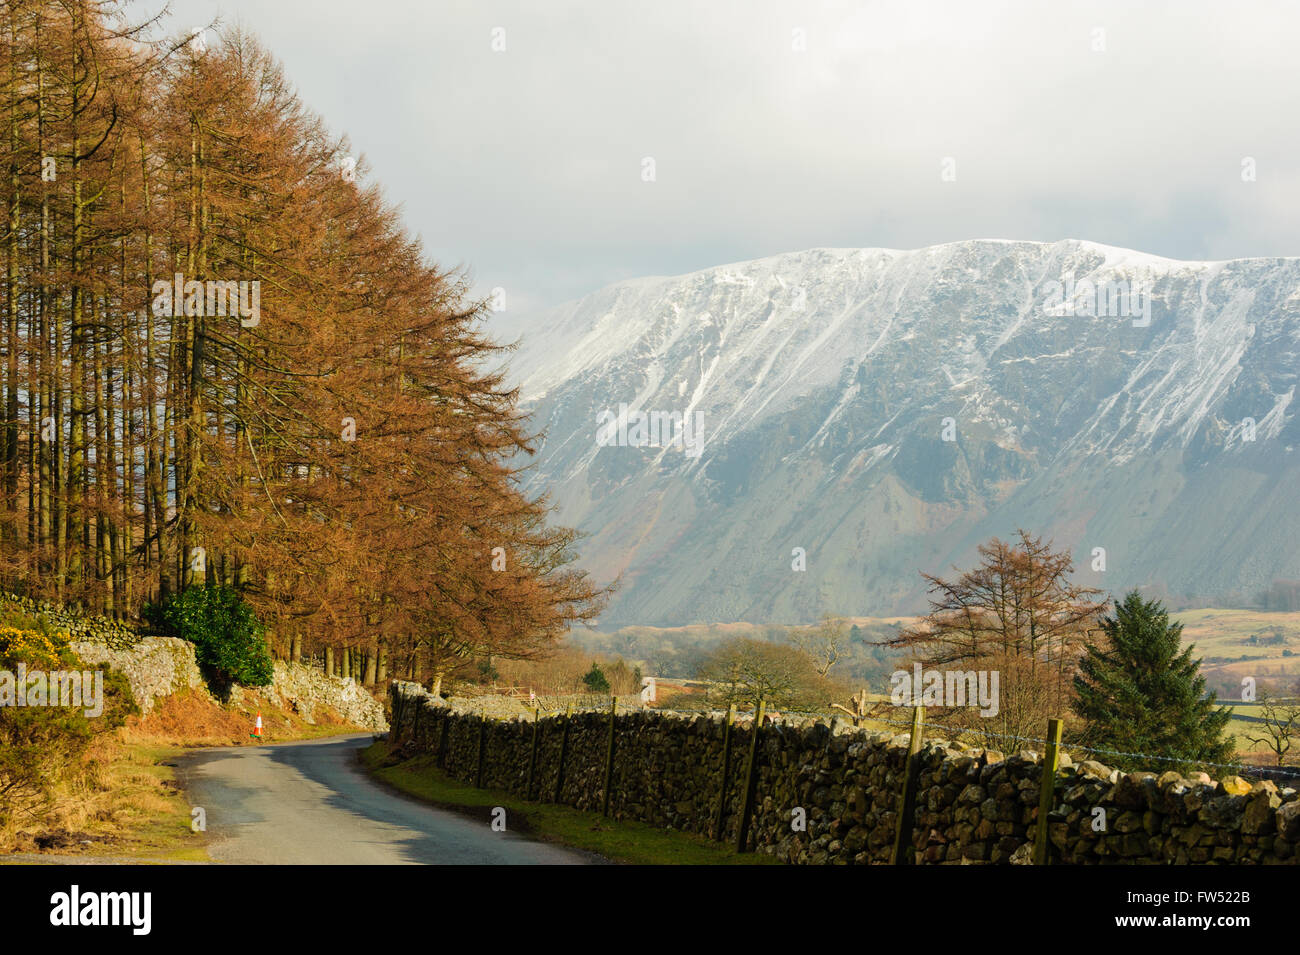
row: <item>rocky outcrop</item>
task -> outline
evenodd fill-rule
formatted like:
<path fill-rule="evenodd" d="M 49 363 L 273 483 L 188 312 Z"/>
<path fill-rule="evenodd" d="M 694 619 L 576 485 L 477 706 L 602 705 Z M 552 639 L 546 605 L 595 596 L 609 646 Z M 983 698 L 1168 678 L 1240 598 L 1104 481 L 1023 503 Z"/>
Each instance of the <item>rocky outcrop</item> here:
<path fill-rule="evenodd" d="M 1076 764 L 1063 753 L 1048 827 L 1051 861 L 1056 864 L 1168 863 L 1297 863 L 1300 859 L 1300 790 L 1266 780 L 1252 783 L 1232 775 L 1217 783 L 1205 774 L 1122 772 L 1092 760 Z M 895 834 L 909 738 L 810 721 L 783 721 L 764 726 L 758 750 L 756 795 L 750 832 L 753 847 L 795 864 L 868 864 L 889 862 Z M 497 720 L 460 712 L 411 683 L 392 684 L 392 739 L 407 754 L 430 753 L 456 778 L 549 800 L 555 800 L 582 809 L 601 810 L 610 731 L 608 713 L 579 712 L 571 718 L 562 777 L 559 760 L 567 729 L 562 718 L 544 718 L 535 725 L 530 719 Z M 918 753 L 915 809 L 908 829 L 913 860 L 924 865 L 1028 862 L 1036 828 L 1042 760 L 1036 752 L 1009 754 L 934 739 Z M 715 715 L 686 716 L 645 710 L 616 716 L 610 810 L 614 817 L 703 834 L 713 831 L 720 795 L 724 795 L 724 837 L 736 838 L 752 726 L 741 722 L 733 729 L 731 772 L 722 779 L 723 724 Z"/>

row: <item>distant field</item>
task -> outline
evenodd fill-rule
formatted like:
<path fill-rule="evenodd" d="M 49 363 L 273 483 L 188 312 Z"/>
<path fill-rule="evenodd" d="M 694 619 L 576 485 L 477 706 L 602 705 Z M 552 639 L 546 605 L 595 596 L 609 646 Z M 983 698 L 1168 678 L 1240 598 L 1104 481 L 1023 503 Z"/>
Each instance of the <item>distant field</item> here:
<path fill-rule="evenodd" d="M 656 635 L 691 638 L 702 642 L 735 637 L 745 637 L 760 638 L 773 629 L 798 629 L 800 625 L 757 624 L 746 622 L 730 622 L 724 623 L 694 624 L 672 627 L 630 626 L 621 628 L 614 633 L 597 631 L 583 637 L 585 642 L 609 641 L 619 634 Z M 919 618 L 911 616 L 868 617 L 843 616 L 835 619 L 843 621 L 845 626 L 857 625 L 865 629 L 882 626 L 906 626 Z M 814 623 L 801 625 L 805 628 L 818 626 Z"/>
<path fill-rule="evenodd" d="M 1210 688 L 1226 699 L 1240 700 L 1243 678 L 1254 677 L 1258 688 L 1271 688 L 1277 693 L 1294 694 L 1300 681 L 1300 612 L 1270 612 L 1246 610 L 1204 609 L 1177 612 L 1171 615 L 1184 624 L 1184 643 L 1194 643 Z"/>

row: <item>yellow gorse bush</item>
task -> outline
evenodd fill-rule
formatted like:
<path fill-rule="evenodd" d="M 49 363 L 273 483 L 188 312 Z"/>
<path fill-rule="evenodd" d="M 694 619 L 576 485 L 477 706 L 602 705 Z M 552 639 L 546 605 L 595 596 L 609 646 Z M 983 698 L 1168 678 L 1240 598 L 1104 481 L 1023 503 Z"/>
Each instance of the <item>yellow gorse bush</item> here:
<path fill-rule="evenodd" d="M 69 660 L 69 636 L 63 632 L 47 634 L 38 631 L 8 626 L 0 626 L 0 661 L 11 663 L 24 662 L 31 667 L 43 667 L 56 668 Z"/>

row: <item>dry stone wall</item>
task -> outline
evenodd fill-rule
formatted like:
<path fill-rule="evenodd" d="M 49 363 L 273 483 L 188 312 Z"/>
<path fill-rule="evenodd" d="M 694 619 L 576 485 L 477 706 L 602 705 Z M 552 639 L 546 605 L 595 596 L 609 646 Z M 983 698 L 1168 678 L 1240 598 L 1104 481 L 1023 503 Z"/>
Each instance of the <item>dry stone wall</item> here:
<path fill-rule="evenodd" d="M 1123 773 L 1090 760 L 1076 765 L 1063 753 L 1048 827 L 1051 861 L 1056 864 L 1170 863 L 1297 863 L 1300 842 L 1300 791 L 1273 783 L 1149 772 Z M 890 861 L 909 738 L 809 722 L 765 724 L 760 736 L 750 847 L 795 864 L 870 864 Z M 1036 825 L 1042 762 L 1037 753 L 1005 754 L 934 739 L 918 753 L 915 809 L 910 826 L 910 861 L 923 864 L 1020 863 L 1029 861 Z M 611 816 L 707 835 L 712 833 L 722 784 L 723 720 L 710 715 L 688 716 L 644 711 L 615 716 L 615 752 L 610 802 Z M 456 778 L 549 801 L 555 797 L 564 733 L 562 716 L 540 719 L 532 791 L 527 791 L 535 728 L 531 719 L 497 720 L 454 710 L 414 683 L 391 684 L 391 739 L 406 755 L 429 754 Z M 572 715 L 558 801 L 581 809 L 602 810 L 609 714 L 585 712 Z M 753 725 L 738 723 L 732 730 L 732 761 L 726 784 L 723 836 L 735 841 Z M 806 818 L 806 831 L 796 830 L 797 810 Z"/>
<path fill-rule="evenodd" d="M 194 644 L 178 638 L 147 634 L 133 624 L 108 617 L 87 615 L 47 601 L 38 601 L 19 595 L 0 592 L 0 599 L 34 617 L 43 617 L 51 628 L 69 633 L 71 648 L 87 666 L 104 666 L 124 673 L 143 716 L 148 714 L 163 697 L 187 691 L 210 695 L 196 661 Z M 232 693 L 254 704 L 259 700 L 300 714 L 311 723 L 322 708 L 332 708 L 348 723 L 383 733 L 388 727 L 382 703 L 354 680 L 337 677 L 305 664 L 274 661 L 272 685 L 262 688 L 233 688 Z"/>
<path fill-rule="evenodd" d="M 332 709 L 349 724 L 380 732 L 388 730 L 382 703 L 353 679 L 327 675 L 319 669 L 300 663 L 274 661 L 272 683 L 265 687 L 231 687 L 231 700 L 252 706 L 267 705 L 299 714 L 307 723 L 314 723 L 324 708 Z M 87 666 L 105 666 L 123 672 L 143 715 L 147 715 L 161 698 L 188 690 L 208 697 L 209 693 L 196 662 L 193 643 L 176 638 L 150 636 L 140 638 L 128 646 L 114 646 L 94 641 L 73 641 L 70 646 Z"/>
<path fill-rule="evenodd" d="M 14 606 L 32 617 L 43 617 L 53 629 L 67 632 L 72 640 L 101 643 L 116 648 L 129 647 L 140 639 L 141 635 L 137 628 L 127 621 L 104 616 L 84 614 L 48 601 L 36 600 L 25 596 L 3 592 L 0 596 L 0 601 Z"/>
<path fill-rule="evenodd" d="M 93 640 L 72 640 L 70 647 L 86 665 L 111 668 L 123 672 L 142 715 L 148 715 L 159 698 L 189 690 L 207 695 L 208 691 L 196 662 L 193 644 L 178 638 L 150 636 L 137 639 L 133 644 L 110 644 Z"/>
<path fill-rule="evenodd" d="M 273 666 L 273 678 L 270 686 L 253 688 L 233 687 L 232 694 L 251 706 L 263 700 L 281 709 L 297 713 L 310 723 L 314 723 L 322 708 L 331 708 L 348 723 L 382 733 L 389 728 L 382 703 L 353 679 L 327 675 L 320 669 L 303 664 L 276 660 Z"/>

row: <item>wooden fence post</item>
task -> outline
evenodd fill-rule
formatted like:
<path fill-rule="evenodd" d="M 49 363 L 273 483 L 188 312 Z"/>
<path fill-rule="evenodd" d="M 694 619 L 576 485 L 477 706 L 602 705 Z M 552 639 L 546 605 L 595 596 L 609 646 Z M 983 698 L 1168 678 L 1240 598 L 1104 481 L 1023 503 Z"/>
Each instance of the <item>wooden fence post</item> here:
<path fill-rule="evenodd" d="M 604 781 L 603 805 L 602 814 L 609 817 L 610 808 L 615 739 L 616 697 L 611 697 L 610 708 L 609 734 Z"/>
<path fill-rule="evenodd" d="M 483 788 L 485 761 L 486 738 L 487 728 L 487 718 L 484 714 L 481 718 L 478 742 L 477 767 L 476 781 L 475 784 L 477 788 Z"/>
<path fill-rule="evenodd" d="M 728 706 L 724 727 L 721 780 L 716 815 L 714 839 L 718 841 L 722 840 L 724 836 L 724 825 L 728 779 L 730 774 L 732 745 L 732 733 L 735 715 L 735 703 Z"/>
<path fill-rule="evenodd" d="M 393 743 L 399 742 L 402 736 L 402 728 L 405 722 L 405 700 L 401 695 L 394 692 L 390 689 L 389 697 L 391 702 L 392 718 L 390 725 L 389 741 Z M 291 641 L 296 641 L 296 637 L 291 637 Z"/>
<path fill-rule="evenodd" d="M 1049 719 L 1046 752 L 1043 759 L 1033 856 L 1033 865 L 1048 865 L 1050 861 L 1048 830 L 1048 818 L 1053 807 L 1056 773 L 1059 766 L 1059 749 L 1063 726 L 1063 720 L 1053 718 Z"/>
<path fill-rule="evenodd" d="M 891 865 L 909 865 L 913 860 L 912 840 L 916 787 L 919 764 L 917 757 L 923 739 L 924 707 L 917 704 L 914 708 L 909 748 L 904 767 L 903 783 L 898 802 L 898 816 L 895 839 L 891 855 Z"/>
<path fill-rule="evenodd" d="M 765 702 L 759 699 L 754 720 L 744 793 L 736 843 L 736 852 L 741 853 L 746 852 L 750 826 L 750 819 L 756 794 L 759 745 L 759 741 L 765 713 Z"/>
<path fill-rule="evenodd" d="M 531 750 L 526 787 L 525 798 L 531 801 L 532 797 L 539 747 L 539 707 L 534 706 L 534 719 Z"/>
<path fill-rule="evenodd" d="M 569 748 L 570 732 L 570 726 L 573 707 L 571 701 L 566 707 L 564 718 L 562 737 L 557 770 L 553 802 L 559 803 L 561 800 L 564 777 L 565 764 Z"/>
<path fill-rule="evenodd" d="M 449 739 L 449 733 L 451 718 L 451 712 L 448 710 L 444 712 L 441 725 L 437 759 L 436 764 L 439 769 L 444 769 L 446 766 L 446 755 Z"/>

